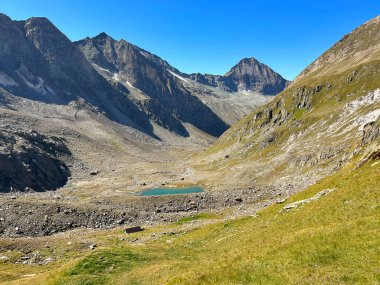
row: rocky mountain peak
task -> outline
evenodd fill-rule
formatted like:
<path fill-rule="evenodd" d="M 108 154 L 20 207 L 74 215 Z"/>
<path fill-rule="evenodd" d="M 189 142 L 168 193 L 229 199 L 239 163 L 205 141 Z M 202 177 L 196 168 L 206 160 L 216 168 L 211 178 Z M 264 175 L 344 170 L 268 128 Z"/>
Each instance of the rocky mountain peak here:
<path fill-rule="evenodd" d="M 96 37 L 95 35 L 94 39 L 106 39 L 110 38 L 108 39 L 114 39 L 106 33 L 104 32 L 99 33 Z"/>
<path fill-rule="evenodd" d="M 86 57 L 105 78 L 123 89 L 128 88 L 129 91 L 133 91 L 132 96 L 136 88 L 144 93 L 144 100 L 136 99 L 141 108 L 156 122 L 160 125 L 182 136 L 190 136 L 182 122 L 190 123 L 199 129 L 208 133 L 214 136 L 218 136 L 227 129 L 227 125 L 205 105 L 197 98 L 184 88 L 180 81 L 171 72 L 178 74 L 181 73 L 171 66 L 165 61 L 157 56 L 146 51 L 124 40 L 115 41 L 102 34 L 94 38 L 85 39 L 77 42 L 76 43 Z"/>
<path fill-rule="evenodd" d="M 32 17 L 26 20 L 25 19 L 26 25 L 30 24 L 39 25 L 43 25 L 54 26 L 48 18 L 44 17 Z"/>
<path fill-rule="evenodd" d="M 127 124 L 147 133 L 151 134 L 151 125 L 145 114 L 141 111 L 121 92 L 109 84 L 92 66 L 77 46 L 73 43 L 57 28 L 46 18 L 29 18 L 24 21 L 11 21 L 7 24 L 0 25 L 0 57 L 3 59 L 0 66 L 0 87 L 17 96 L 41 102 L 64 104 L 77 100 L 83 100 L 98 108 L 109 118 L 123 124 Z M 7 21 L 7 17 L 2 17 L 2 21 Z"/>
<path fill-rule="evenodd" d="M 0 13 L 0 24 L 12 22 L 11 18 L 4 14 Z"/>
<path fill-rule="evenodd" d="M 241 76 L 246 74 L 249 75 L 258 75 L 262 75 L 263 72 L 267 70 L 265 65 L 259 62 L 258 60 L 253 57 L 249 58 L 245 58 L 239 61 L 230 71 L 225 74 L 226 77 L 231 76 Z"/>
<path fill-rule="evenodd" d="M 281 92 L 288 85 L 288 81 L 269 67 L 255 59 L 256 58 L 250 57 L 252 58 L 245 58 L 238 62 L 230 71 L 225 74 L 223 82 L 229 88 L 233 91 L 251 91 L 259 93 L 266 95 L 275 95 Z"/>
<path fill-rule="evenodd" d="M 24 24 L 25 34 L 28 39 L 32 41 L 36 48 L 40 50 L 47 60 L 52 61 L 52 56 L 56 57 L 58 51 L 64 57 L 67 52 L 75 47 L 67 37 L 56 27 L 46 18 L 41 17 L 32 17 L 23 22 L 19 22 Z"/>
<path fill-rule="evenodd" d="M 239 61 L 237 65 L 242 64 L 248 64 L 250 65 L 261 64 L 257 59 L 253 57 L 248 57 L 250 58 L 243 58 L 243 59 Z"/>
<path fill-rule="evenodd" d="M 203 84 L 219 88 L 228 92 L 250 92 L 259 93 L 263 95 L 275 95 L 281 92 L 291 83 L 285 79 L 280 75 L 264 64 L 253 57 L 242 59 L 223 76 L 206 74 L 192 74 L 188 75 L 189 78 Z"/>

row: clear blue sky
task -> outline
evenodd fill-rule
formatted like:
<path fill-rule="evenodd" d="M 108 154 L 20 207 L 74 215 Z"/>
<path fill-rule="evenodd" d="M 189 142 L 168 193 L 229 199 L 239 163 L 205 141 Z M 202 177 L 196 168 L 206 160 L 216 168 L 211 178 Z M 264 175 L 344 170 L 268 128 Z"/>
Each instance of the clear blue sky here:
<path fill-rule="evenodd" d="M 196 72 L 218 74 L 223 74 L 244 57 L 254 57 L 268 65 L 288 79 L 293 79 L 299 72 L 344 35 L 368 20 L 380 14 L 380 0 L 287 0 L 231 0 L 227 1 L 201 0 L 35 0 L 0 0 L 0 11 L 17 20 L 24 19 L 34 16 L 44 16 L 48 18 L 72 40 L 78 40 L 88 36 L 94 36 L 103 31 L 117 39 L 122 38 L 160 56 L 182 71 L 187 73 Z"/>

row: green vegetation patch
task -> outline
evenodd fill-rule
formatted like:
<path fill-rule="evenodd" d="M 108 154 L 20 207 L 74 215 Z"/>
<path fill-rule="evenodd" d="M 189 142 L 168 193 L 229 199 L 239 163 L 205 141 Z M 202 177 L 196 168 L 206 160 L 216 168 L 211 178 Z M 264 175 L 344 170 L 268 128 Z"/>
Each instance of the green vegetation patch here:
<path fill-rule="evenodd" d="M 144 259 L 138 255 L 126 249 L 107 249 L 94 252 L 83 259 L 72 268 L 64 274 L 63 278 L 56 284 L 73 284 L 88 285 L 105 284 L 111 275 L 113 276 L 121 272 L 127 272 L 140 263 L 144 262 Z"/>

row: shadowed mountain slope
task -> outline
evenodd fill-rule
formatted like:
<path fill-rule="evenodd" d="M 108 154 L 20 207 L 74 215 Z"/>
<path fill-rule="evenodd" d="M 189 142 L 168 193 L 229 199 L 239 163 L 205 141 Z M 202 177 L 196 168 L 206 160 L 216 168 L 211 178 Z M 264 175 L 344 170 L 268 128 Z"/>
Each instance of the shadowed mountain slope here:
<path fill-rule="evenodd" d="M 110 118 L 120 123 L 132 126 L 147 133 L 152 134 L 152 128 L 146 115 L 135 106 L 127 97 L 101 77 L 86 59 L 79 49 L 46 18 L 32 18 L 25 21 L 13 21 L 5 15 L 0 15 L 0 86 L 14 95 L 47 103 L 66 104 L 75 100 L 82 99 L 97 107 Z"/>
<path fill-rule="evenodd" d="M 134 99 L 137 103 L 149 116 L 152 119 L 162 126 L 183 136 L 189 135 L 182 122 L 189 123 L 201 130 L 213 136 L 219 136 L 228 128 L 224 122 L 196 97 L 183 87 L 179 79 L 173 76 L 171 72 L 178 72 L 164 61 L 157 57 L 131 44 L 124 40 L 117 41 L 102 32 L 98 37 L 85 39 L 76 43 L 89 60 L 99 71 L 106 78 L 114 81 L 115 85 L 122 88 L 137 89 L 143 92 L 145 96 L 142 100 Z"/>

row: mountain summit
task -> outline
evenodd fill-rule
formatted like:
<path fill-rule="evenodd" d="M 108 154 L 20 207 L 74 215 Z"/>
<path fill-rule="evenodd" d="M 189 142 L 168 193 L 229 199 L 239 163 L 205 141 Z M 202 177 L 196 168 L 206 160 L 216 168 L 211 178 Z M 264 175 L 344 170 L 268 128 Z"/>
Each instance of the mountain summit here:
<path fill-rule="evenodd" d="M 231 90 L 236 91 L 252 91 L 263 94 L 268 95 L 275 95 L 279 93 L 284 90 L 288 83 L 288 81 L 269 67 L 252 57 L 243 59 L 228 72 L 224 75 L 225 83 Z"/>
<path fill-rule="evenodd" d="M 243 59 L 237 63 L 234 67 L 223 76 L 218 75 L 200 74 L 198 73 L 189 75 L 190 78 L 200 83 L 205 84 L 222 89 L 222 90 L 230 92 L 245 92 L 249 91 L 265 95 L 275 95 L 283 91 L 290 82 L 285 79 L 269 67 L 252 57 Z"/>

